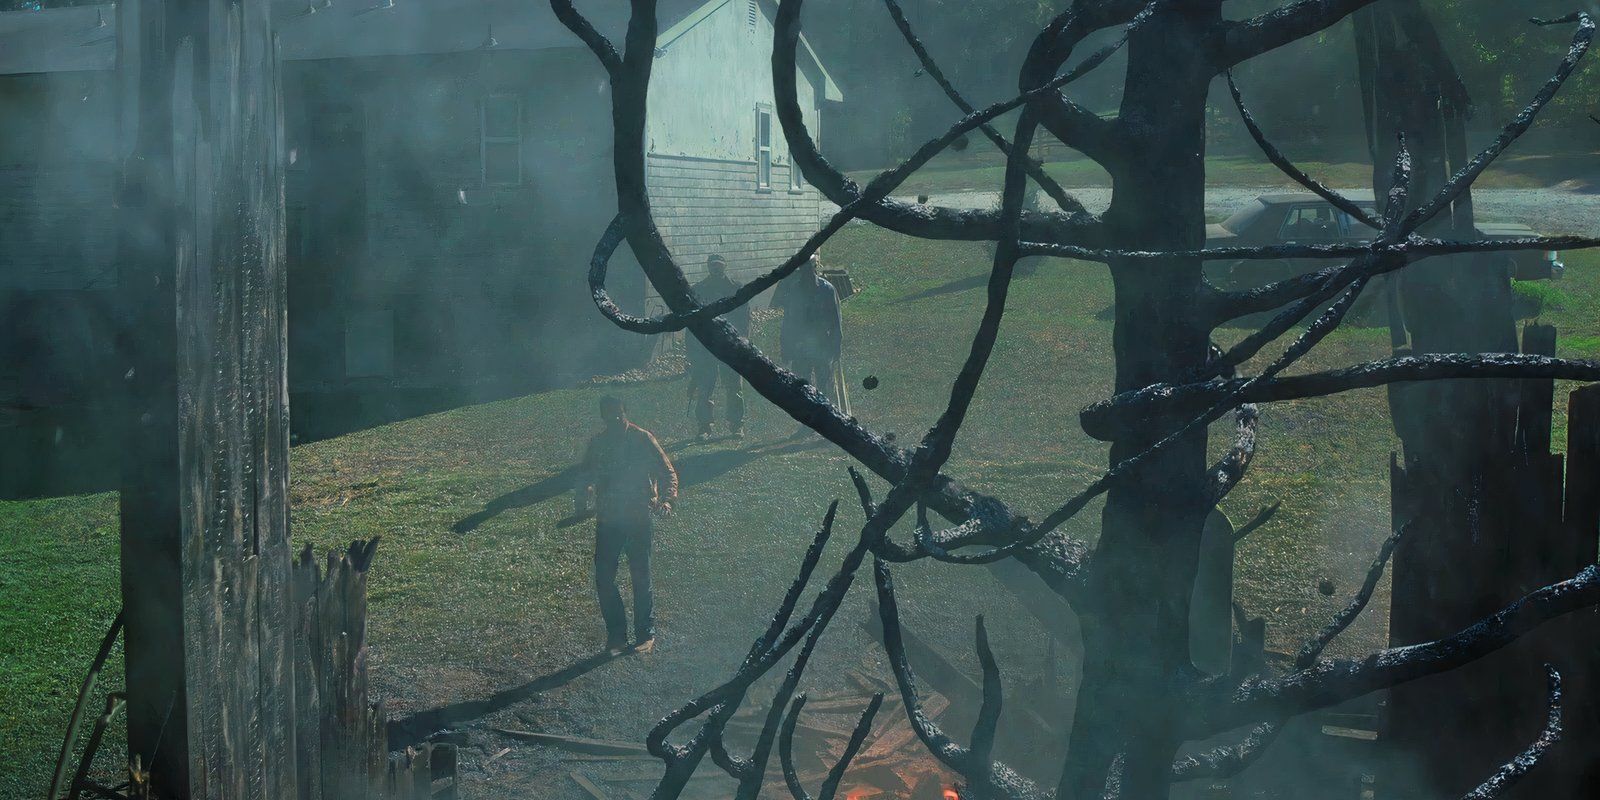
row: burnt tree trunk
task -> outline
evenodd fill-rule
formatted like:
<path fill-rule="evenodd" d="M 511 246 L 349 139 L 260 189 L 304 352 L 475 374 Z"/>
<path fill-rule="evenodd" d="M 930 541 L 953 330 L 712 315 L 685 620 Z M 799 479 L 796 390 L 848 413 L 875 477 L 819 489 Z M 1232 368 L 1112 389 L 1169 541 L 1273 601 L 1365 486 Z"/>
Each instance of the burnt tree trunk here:
<path fill-rule="evenodd" d="M 1107 496 L 1091 586 L 1080 612 L 1085 655 L 1077 709 L 1058 797 L 1099 797 L 1114 756 L 1123 752 L 1122 797 L 1140 800 L 1169 796 L 1171 763 L 1181 741 L 1175 720 L 1177 678 L 1190 669 L 1189 610 L 1203 525 L 1211 504 L 1204 496 L 1207 436 L 1202 428 L 1146 463 L 1131 479 L 1117 483 Z M 1111 244 L 1125 249 L 1198 249 L 1204 240 L 1205 112 L 1209 85 L 1217 70 L 1207 46 L 1220 9 L 1212 3 L 1165 11 L 1134 33 L 1127 46 L 1130 61 L 1119 123 L 1124 153 L 1108 166 L 1117 189 L 1105 218 Z M 1115 293 L 1115 388 L 1119 393 L 1162 382 L 1176 382 L 1206 365 L 1210 325 L 1198 316 L 1202 264 L 1194 258 L 1171 258 L 1111 264 Z M 1112 464 L 1141 453 L 1184 421 L 1170 417 L 1149 419 L 1116 435 L 1109 450 Z"/>
<path fill-rule="evenodd" d="M 130 754 L 148 767 L 161 798 L 294 797 L 296 784 L 287 495 L 288 457 L 280 113 L 268 0 L 148 0 L 118 5 L 125 152 L 123 253 L 120 284 L 132 314 L 121 342 L 128 393 L 121 503 L 122 591 L 125 609 Z"/>

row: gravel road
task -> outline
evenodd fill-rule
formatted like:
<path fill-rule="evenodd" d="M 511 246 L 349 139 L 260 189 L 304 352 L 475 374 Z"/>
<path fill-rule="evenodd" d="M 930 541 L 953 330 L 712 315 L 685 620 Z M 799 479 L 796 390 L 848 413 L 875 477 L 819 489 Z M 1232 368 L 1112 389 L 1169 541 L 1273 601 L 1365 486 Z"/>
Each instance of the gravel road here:
<path fill-rule="evenodd" d="M 1524 223 L 1544 234 L 1600 235 L 1600 194 L 1589 194 L 1556 189 L 1490 189 L 1474 192 L 1478 219 L 1487 221 Z M 1208 216 L 1227 216 L 1260 195 L 1290 190 L 1283 186 L 1268 187 L 1214 187 L 1207 190 L 1206 209 Z M 988 190 L 932 194 L 929 200 L 930 204 L 971 208 L 992 206 L 998 202 L 998 193 Z M 1094 212 L 1103 211 L 1110 203 L 1111 190 L 1103 186 L 1068 190 Z M 903 197 L 908 202 L 915 198 Z"/>

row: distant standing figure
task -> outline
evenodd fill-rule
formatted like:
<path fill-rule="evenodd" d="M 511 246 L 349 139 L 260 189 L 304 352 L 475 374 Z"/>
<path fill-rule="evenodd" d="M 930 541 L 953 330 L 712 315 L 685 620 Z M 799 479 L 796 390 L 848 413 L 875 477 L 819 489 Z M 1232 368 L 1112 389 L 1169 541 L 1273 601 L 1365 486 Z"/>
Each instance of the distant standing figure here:
<path fill-rule="evenodd" d="M 807 381 L 844 412 L 849 412 L 837 378 L 842 342 L 842 322 L 839 297 L 833 285 L 820 276 L 820 258 L 815 254 L 796 273 L 779 285 L 774 296 L 773 305 L 783 310 L 784 316 L 780 329 L 780 351 L 788 369 Z"/>
<path fill-rule="evenodd" d="M 579 469 L 578 485 L 580 506 L 592 490 L 597 528 L 593 575 L 606 633 L 606 651 L 618 655 L 629 646 L 625 637 L 628 619 L 616 581 L 620 558 L 626 555 L 632 580 L 634 615 L 634 649 L 648 653 L 654 646 L 653 607 L 650 568 L 654 515 L 669 513 L 678 491 L 677 471 L 653 434 L 628 421 L 621 399 L 608 396 L 599 401 L 603 429 L 590 440 Z"/>
<path fill-rule="evenodd" d="M 744 436 L 745 404 L 742 379 L 734 370 L 713 356 L 691 332 L 685 332 L 688 362 L 689 396 L 699 435 L 702 440 L 709 439 L 714 421 L 716 388 L 721 384 L 725 395 L 727 424 L 734 437 Z M 707 276 L 692 288 L 704 303 L 734 293 L 741 286 L 728 277 L 726 260 L 720 255 L 714 254 L 707 259 Z M 741 336 L 748 337 L 750 328 L 750 310 L 748 305 L 742 305 L 721 318 L 730 323 Z"/>

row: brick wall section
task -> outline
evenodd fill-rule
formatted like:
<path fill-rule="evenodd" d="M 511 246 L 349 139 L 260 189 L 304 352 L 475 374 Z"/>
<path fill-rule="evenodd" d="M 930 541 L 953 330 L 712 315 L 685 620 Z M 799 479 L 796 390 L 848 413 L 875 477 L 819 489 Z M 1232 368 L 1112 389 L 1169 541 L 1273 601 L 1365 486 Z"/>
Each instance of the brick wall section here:
<path fill-rule="evenodd" d="M 808 186 L 797 192 L 789 192 L 789 165 L 773 164 L 771 191 L 756 191 L 756 164 L 652 155 L 647 160 L 647 183 L 655 218 L 667 244 L 693 282 L 703 276 L 706 257 L 716 251 L 728 260 L 730 277 L 744 283 L 769 270 L 794 253 L 819 228 L 820 194 Z"/>

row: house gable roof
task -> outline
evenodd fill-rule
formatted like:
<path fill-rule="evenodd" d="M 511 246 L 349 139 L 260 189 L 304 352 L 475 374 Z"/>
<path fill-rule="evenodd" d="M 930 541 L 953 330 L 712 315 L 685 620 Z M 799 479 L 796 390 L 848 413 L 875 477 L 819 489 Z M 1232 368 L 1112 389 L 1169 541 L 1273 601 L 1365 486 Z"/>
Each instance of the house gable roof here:
<path fill-rule="evenodd" d="M 710 0 L 684 17 L 680 21 L 658 34 L 657 47 L 660 51 L 667 51 L 673 43 L 733 0 Z M 800 38 L 800 45 L 803 56 L 810 59 L 820 73 L 823 83 L 823 98 L 832 101 L 843 101 L 843 93 L 808 42 L 803 33 Z M 776 10 L 776 0 L 759 0 L 772 12 Z"/>
<path fill-rule="evenodd" d="M 283 60 L 304 60 L 454 53 L 482 50 L 536 50 L 578 47 L 577 39 L 555 17 L 547 2 L 540 0 L 273 0 L 273 12 Z M 113 68 L 116 60 L 115 4 L 0 13 L 0 74 L 105 70 Z M 666 29 L 658 39 L 666 44 L 731 0 L 658 0 L 658 18 Z M 630 5 L 616 0 L 593 0 L 578 4 L 598 30 L 619 42 L 627 26 Z M 838 88 L 823 69 L 828 99 L 840 99 Z M 807 44 L 806 53 L 815 61 L 816 57 Z"/>

